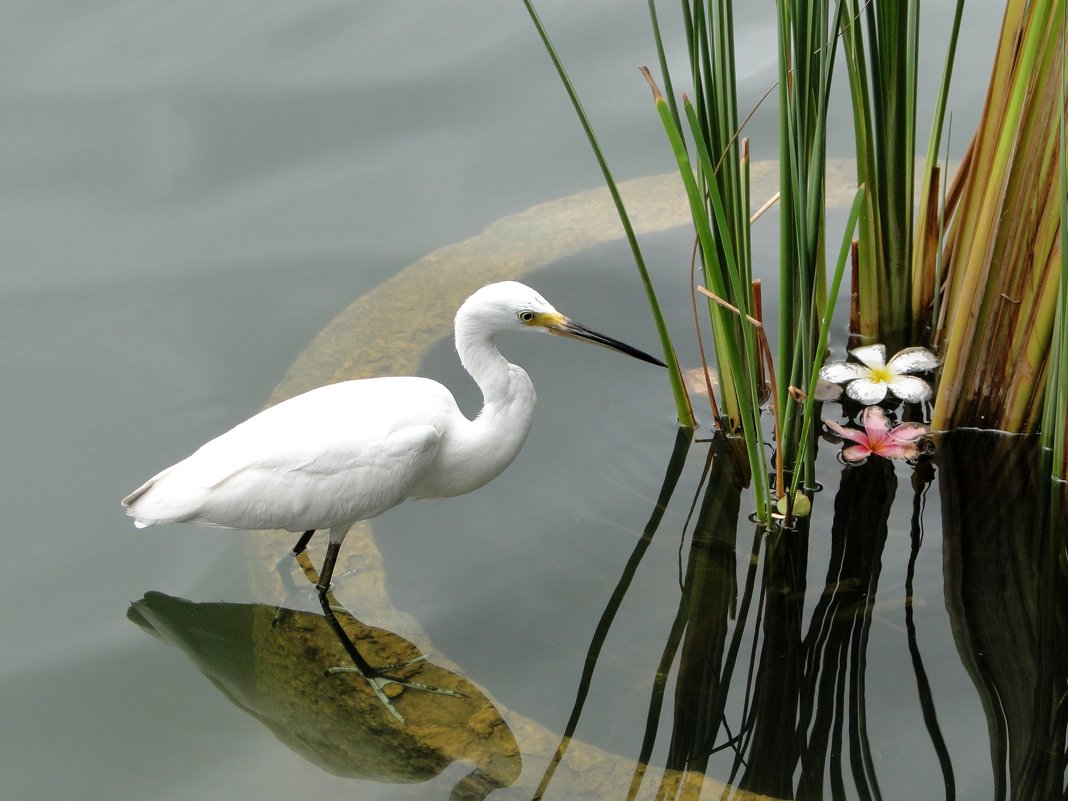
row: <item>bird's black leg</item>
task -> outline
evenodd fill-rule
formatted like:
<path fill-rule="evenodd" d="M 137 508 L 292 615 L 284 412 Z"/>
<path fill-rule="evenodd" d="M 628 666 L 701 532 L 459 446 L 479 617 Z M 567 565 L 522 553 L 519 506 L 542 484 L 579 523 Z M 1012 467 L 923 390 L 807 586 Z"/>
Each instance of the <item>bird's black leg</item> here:
<path fill-rule="evenodd" d="M 295 555 L 302 553 L 306 548 L 315 532 L 315 528 L 304 532 L 294 547 L 292 553 Z"/>
<path fill-rule="evenodd" d="M 326 556 L 321 570 L 319 576 L 319 580 L 316 586 L 322 594 L 330 588 L 330 583 L 336 560 L 340 549 L 341 543 L 336 543 L 331 541 L 328 546 Z"/>

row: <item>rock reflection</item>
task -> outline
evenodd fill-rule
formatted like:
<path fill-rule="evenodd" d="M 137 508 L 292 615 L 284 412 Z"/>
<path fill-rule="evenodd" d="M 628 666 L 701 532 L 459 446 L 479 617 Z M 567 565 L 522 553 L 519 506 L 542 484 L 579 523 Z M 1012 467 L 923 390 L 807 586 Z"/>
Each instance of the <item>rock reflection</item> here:
<path fill-rule="evenodd" d="M 348 663 L 345 648 L 321 614 L 287 609 L 279 616 L 275 607 L 261 604 L 198 603 L 152 591 L 130 606 L 128 617 L 149 632 L 182 649 L 208 679 L 236 705 L 264 724 L 280 741 L 323 770 L 344 777 L 394 783 L 430 781 L 455 761 L 476 766 L 452 790 L 453 799 L 479 799 L 514 782 L 522 769 L 518 748 L 512 733 L 494 706 L 469 681 L 432 664 L 423 661 L 397 671 L 405 678 L 460 693 L 463 697 L 444 696 L 390 685 L 386 691 L 408 721 L 402 724 L 377 700 L 360 677 L 349 674 L 327 675 L 328 669 Z M 386 630 L 366 626 L 344 611 L 336 614 L 346 632 L 373 664 L 388 664 L 419 656 L 413 644 Z"/>

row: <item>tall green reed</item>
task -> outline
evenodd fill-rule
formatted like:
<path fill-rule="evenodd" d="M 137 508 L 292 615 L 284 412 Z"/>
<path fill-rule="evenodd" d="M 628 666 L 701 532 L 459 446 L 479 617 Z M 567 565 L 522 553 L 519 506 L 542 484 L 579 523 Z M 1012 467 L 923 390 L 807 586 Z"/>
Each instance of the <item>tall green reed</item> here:
<path fill-rule="evenodd" d="M 1058 175 L 1061 162 L 1060 124 L 1066 109 L 1063 95 L 1065 0 L 1008 0 L 987 98 L 977 133 L 962 164 L 945 243 L 945 292 L 935 330 L 935 343 L 944 361 L 932 417 L 932 427 L 979 426 L 1012 431 L 1033 431 L 1045 415 L 1047 428 L 1057 425 L 1052 414 L 1044 414 L 1044 397 L 1056 403 L 1063 375 L 1050 360 L 1051 351 L 1060 353 L 1053 340 L 1063 268 L 1063 192 Z M 1064 339 L 1064 325 L 1058 329 L 1059 343 Z"/>
<path fill-rule="evenodd" d="M 733 3 L 729 0 L 689 0 L 682 5 L 693 98 L 683 94 L 682 115 L 672 94 L 665 99 L 646 70 L 646 74 L 686 189 L 699 247 L 703 280 L 714 301 L 708 304 L 716 349 L 724 427 L 728 434 L 740 433 L 745 443 L 753 479 L 757 519 L 770 522 L 771 494 L 766 477 L 769 472 L 761 410 L 766 389 L 763 376 L 774 372 L 754 295 L 750 232 L 749 156 L 747 142 L 740 137 L 734 44 Z M 781 410 L 786 409 L 783 393 L 772 399 L 777 462 L 775 495 L 781 494 L 783 457 Z M 659 29 L 655 0 L 648 3 L 665 86 L 672 85 Z M 788 387 L 779 380 L 784 394 Z"/>
<path fill-rule="evenodd" d="M 948 145 L 949 136 L 947 132 L 947 152 L 944 175 L 938 165 L 938 153 L 947 106 L 949 89 L 965 0 L 957 0 L 938 95 L 935 103 L 926 156 L 912 243 L 911 276 L 911 300 L 912 342 L 918 342 L 938 318 L 941 297 L 942 255 L 941 242 L 945 232 L 946 186 L 949 182 Z M 941 203 L 938 195 L 941 182 Z"/>
<path fill-rule="evenodd" d="M 802 445 L 802 431 L 811 432 L 811 403 L 803 407 L 790 401 L 790 387 L 810 387 L 824 353 L 817 348 L 820 320 L 827 300 L 825 268 L 825 177 L 828 106 L 837 39 L 842 25 L 843 3 L 824 0 L 800 3 L 777 0 L 780 131 L 780 293 L 778 363 L 778 401 L 786 463 L 794 466 L 795 482 L 799 474 L 806 486 L 814 486 L 815 448 Z"/>
<path fill-rule="evenodd" d="M 643 284 L 658 333 L 668 368 L 671 387 L 679 423 L 684 427 L 691 428 L 697 426 L 685 387 L 677 357 L 650 275 L 620 193 L 598 140 L 574 87 L 531 0 L 524 0 L 524 4 L 561 79 L 589 141 L 617 210 Z"/>
<path fill-rule="evenodd" d="M 868 198 L 860 221 L 856 292 L 858 303 L 855 336 L 866 342 L 884 342 L 892 351 L 919 341 L 930 321 L 932 305 L 936 304 L 941 217 L 938 185 L 941 174 L 937 160 L 964 3 L 957 0 L 938 94 L 933 108 L 927 155 L 922 176 L 918 211 L 914 215 L 918 68 L 920 53 L 920 0 L 848 0 L 842 27 L 842 51 L 847 69 L 853 117 L 858 182 L 868 186 Z"/>
<path fill-rule="evenodd" d="M 687 0 L 682 5 L 693 95 L 676 99 L 661 36 L 655 0 L 647 1 L 667 97 L 661 93 L 649 70 L 643 68 L 689 201 L 704 282 L 715 301 L 708 304 L 719 372 L 722 418 L 716 422 L 730 435 L 741 433 L 750 465 L 758 521 L 769 523 L 773 508 L 763 421 L 764 367 L 775 374 L 754 298 L 751 257 L 747 143 L 739 137 L 732 0 Z M 826 343 L 827 288 L 824 261 L 826 123 L 835 47 L 843 12 L 843 0 L 796 4 L 780 0 L 777 5 L 779 24 L 782 230 L 778 363 L 776 395 L 772 400 L 777 457 L 775 496 L 782 496 L 784 468 L 793 471 L 792 486 L 814 486 L 814 448 L 800 440 L 814 438 L 814 404 L 791 401 L 791 387 L 813 387 Z M 651 283 L 603 155 L 572 85 L 530 0 L 523 0 L 584 126 L 614 198 L 650 297 Z M 669 359 L 674 379 L 678 360 Z M 856 219 L 851 218 L 846 243 Z M 665 353 L 669 347 L 664 327 Z M 841 262 L 835 286 L 840 284 Z"/>
<path fill-rule="evenodd" d="M 682 4 L 682 18 L 689 60 L 692 100 L 683 95 L 684 115 L 680 113 L 663 44 L 655 0 L 647 1 L 666 96 L 662 95 L 648 70 L 642 68 L 659 107 L 662 98 L 670 112 L 670 122 L 661 111 L 662 120 L 676 157 L 692 163 L 693 187 L 686 186 L 702 256 L 702 270 L 707 286 L 743 314 L 752 314 L 751 269 L 748 223 L 748 159 L 743 156 L 738 140 L 732 5 L 728 0 L 686 2 Z M 751 351 L 756 341 L 741 342 L 745 334 L 739 323 L 711 309 L 724 417 L 716 423 L 725 425 L 729 431 L 750 429 L 754 421 L 751 408 L 755 383 L 748 380 L 744 359 L 736 358 L 739 344 Z M 691 158 L 686 141 L 686 130 L 691 136 L 695 152 Z M 696 217 L 707 218 L 708 226 L 699 223 Z"/>
<path fill-rule="evenodd" d="M 648 74 L 658 109 L 686 187 L 699 243 L 706 286 L 716 299 L 709 306 L 718 357 L 723 400 L 729 429 L 742 431 L 754 476 L 758 519 L 766 521 L 769 495 L 762 479 L 767 470 L 760 408 L 761 342 L 753 296 L 749 227 L 748 157 L 740 150 L 734 56 L 733 4 L 728 0 L 687 0 L 682 9 L 695 100 L 682 99 L 694 157 L 688 151 L 677 106 L 664 99 Z M 781 150 L 780 203 L 782 207 L 778 371 L 774 404 L 779 495 L 783 465 L 794 471 L 794 488 L 803 473 L 806 486 L 814 485 L 814 450 L 800 444 L 802 436 L 811 436 L 813 404 L 799 405 L 791 402 L 790 387 L 811 385 L 823 352 L 816 347 L 821 317 L 827 299 L 824 254 L 826 120 L 836 40 L 843 3 L 820 2 L 797 4 L 778 2 L 778 20 Z M 670 84 L 654 1 L 649 5 L 664 82 Z"/>
<path fill-rule="evenodd" d="M 1062 113 L 1059 122 L 1059 138 L 1060 156 L 1058 168 L 1060 227 L 1060 275 L 1054 326 L 1046 387 L 1046 395 L 1042 422 L 1043 446 L 1051 451 L 1051 471 L 1053 476 L 1068 481 L 1068 140 L 1065 117 Z M 1064 59 L 1060 76 L 1060 107 L 1067 108 L 1068 104 L 1068 57 Z M 1062 24 L 1062 53 L 1068 52 L 1068 29 Z"/>
<path fill-rule="evenodd" d="M 664 129 L 675 156 L 686 192 L 699 243 L 704 277 L 712 292 L 739 311 L 735 315 L 718 303 L 709 305 L 720 368 L 720 381 L 731 429 L 737 424 L 742 430 L 752 472 L 758 519 L 767 520 L 770 514 L 770 497 L 766 480 L 767 468 L 764 454 L 757 366 L 760 356 L 755 332 L 743 317 L 751 317 L 752 297 L 747 267 L 739 261 L 738 243 L 732 235 L 730 221 L 696 108 L 688 97 L 684 97 L 684 111 L 691 131 L 698 164 L 697 171 L 693 167 L 680 131 L 666 101 L 649 73 L 645 70 Z"/>

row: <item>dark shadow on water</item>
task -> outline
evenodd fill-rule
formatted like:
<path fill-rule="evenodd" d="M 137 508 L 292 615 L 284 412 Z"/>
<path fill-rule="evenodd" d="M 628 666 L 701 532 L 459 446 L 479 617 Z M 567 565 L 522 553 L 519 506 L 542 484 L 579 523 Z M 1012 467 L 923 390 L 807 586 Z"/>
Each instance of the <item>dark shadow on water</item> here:
<path fill-rule="evenodd" d="M 917 686 L 917 695 L 926 729 L 941 772 L 945 799 L 956 799 L 956 780 L 951 758 L 939 719 L 929 676 L 921 646 L 915 618 L 915 584 L 916 568 L 924 538 L 924 513 L 928 491 L 934 479 L 934 466 L 930 463 L 922 463 L 913 474 L 912 485 L 914 489 L 910 523 L 910 552 L 905 581 L 905 621 L 909 654 Z"/>
<path fill-rule="evenodd" d="M 197 603 L 151 591 L 129 608 L 128 617 L 150 633 L 182 649 L 198 668 L 231 702 L 263 723 L 281 742 L 324 771 L 343 777 L 393 783 L 425 782 L 437 776 L 455 761 L 476 766 L 452 789 L 451 798 L 474 801 L 514 782 L 521 770 L 519 751 L 512 733 L 492 704 L 469 681 L 427 662 L 403 670 L 406 674 L 415 670 L 418 682 L 463 693 L 462 699 L 404 688 L 393 700 L 408 721 L 402 724 L 381 705 L 360 678 L 350 674 L 328 675 L 329 668 L 347 664 L 347 651 L 322 614 L 287 609 L 281 616 L 275 607 L 261 604 Z M 341 611 L 336 616 L 348 635 L 378 665 L 418 656 L 415 646 L 391 632 L 367 626 Z"/>
<path fill-rule="evenodd" d="M 959 431 L 945 437 L 937 457 L 942 498 L 946 604 L 951 616 L 956 647 L 982 702 L 986 717 L 995 785 L 994 799 L 1048 799 L 1065 797 L 1065 733 L 1068 710 L 1068 581 L 1066 577 L 1065 543 L 1068 525 L 1063 506 L 1063 485 L 1052 484 L 1035 438 Z"/>

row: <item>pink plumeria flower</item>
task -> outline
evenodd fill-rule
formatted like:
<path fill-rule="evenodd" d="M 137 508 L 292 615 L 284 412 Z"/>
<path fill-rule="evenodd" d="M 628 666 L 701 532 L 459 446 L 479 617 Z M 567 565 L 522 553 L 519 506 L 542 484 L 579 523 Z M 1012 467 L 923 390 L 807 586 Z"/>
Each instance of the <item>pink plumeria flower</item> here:
<path fill-rule="evenodd" d="M 903 423 L 892 426 L 879 406 L 869 406 L 861 415 L 862 430 L 848 428 L 829 420 L 822 420 L 831 430 L 843 438 L 857 443 L 844 449 L 842 455 L 847 462 L 854 463 L 862 462 L 872 454 L 888 459 L 913 459 L 920 455 L 919 440 L 928 433 L 927 427 L 917 423 Z"/>
<path fill-rule="evenodd" d="M 862 364 L 843 362 L 827 364 L 820 369 L 819 378 L 837 384 L 846 384 L 845 391 L 848 397 L 865 405 L 873 405 L 882 402 L 889 393 L 906 402 L 922 402 L 930 399 L 933 392 L 929 383 L 911 374 L 933 370 L 938 367 L 939 361 L 933 353 L 921 347 L 912 347 L 901 350 L 887 362 L 885 345 L 877 344 L 854 349 L 849 353 Z"/>

